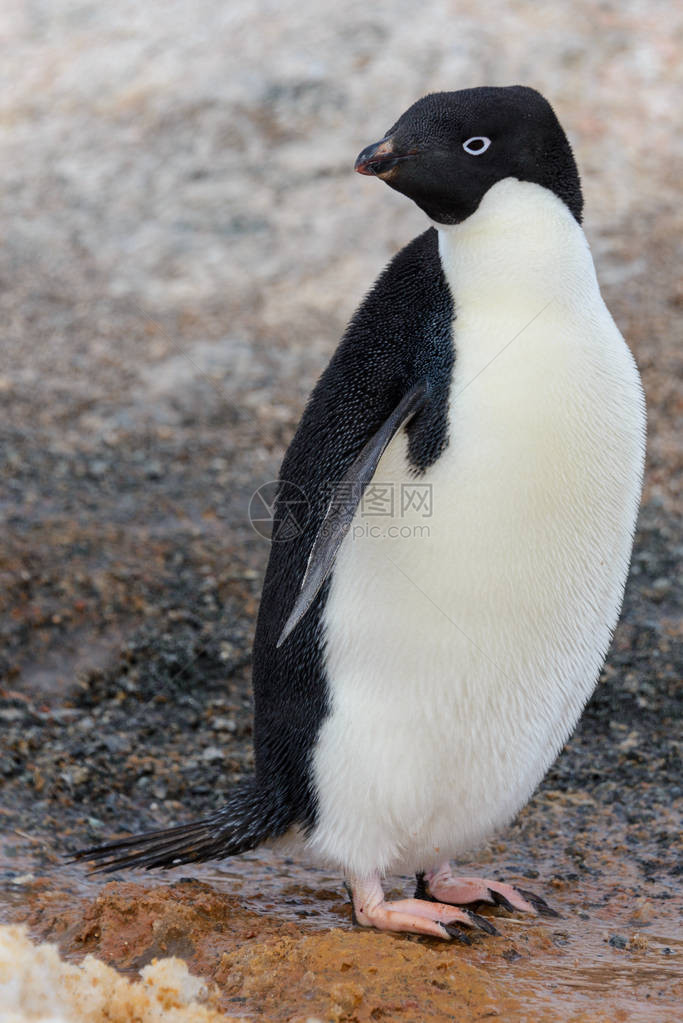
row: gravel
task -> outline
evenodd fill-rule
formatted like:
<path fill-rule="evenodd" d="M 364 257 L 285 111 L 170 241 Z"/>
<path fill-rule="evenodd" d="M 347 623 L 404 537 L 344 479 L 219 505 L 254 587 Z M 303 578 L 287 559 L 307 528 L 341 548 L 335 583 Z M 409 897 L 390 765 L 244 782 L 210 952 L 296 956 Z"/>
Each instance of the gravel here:
<path fill-rule="evenodd" d="M 219 806 L 229 785 L 251 767 L 249 652 L 268 544 L 249 527 L 247 509 L 252 491 L 274 477 L 307 395 L 353 309 L 387 258 L 424 226 L 422 216 L 398 195 L 351 174 L 352 159 L 414 99 L 428 90 L 522 81 L 547 93 L 574 142 L 585 185 L 587 226 L 605 297 L 640 362 L 649 405 L 649 453 L 644 502 L 622 619 L 596 695 L 536 800 L 510 832 L 508 865 L 533 876 L 537 843 L 562 813 L 562 877 L 577 878 L 618 821 L 643 884 L 670 893 L 680 824 L 680 536 L 675 515 L 680 477 L 680 346 L 675 343 L 683 296 L 676 271 L 681 215 L 675 166 L 680 68 L 676 42 L 683 15 L 642 2 L 561 5 L 495 4 L 485 20 L 475 2 L 388 3 L 314 4 L 121 3 L 105 5 L 63 1 L 10 6 L 0 17 L 6 45 L 0 75 L 0 189 L 3 346 L 0 356 L 0 510 L 4 520 L 0 558 L 0 832 L 8 876 L 22 876 L 28 853 L 49 865 L 56 853 L 119 831 L 174 822 Z"/>

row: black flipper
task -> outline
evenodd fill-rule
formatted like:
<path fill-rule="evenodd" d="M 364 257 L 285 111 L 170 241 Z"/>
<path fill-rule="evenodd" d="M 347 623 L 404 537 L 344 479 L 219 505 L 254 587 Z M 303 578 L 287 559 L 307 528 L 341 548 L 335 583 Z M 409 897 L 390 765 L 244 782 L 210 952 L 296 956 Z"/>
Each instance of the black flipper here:
<path fill-rule="evenodd" d="M 421 380 L 407 393 L 390 415 L 362 449 L 343 477 L 338 483 L 312 547 L 306 570 L 295 605 L 286 622 L 277 643 L 279 649 L 306 613 L 331 570 L 337 553 L 352 521 L 365 489 L 371 481 L 383 453 L 394 436 L 425 404 L 429 393 L 429 386 L 426 380 Z"/>
<path fill-rule="evenodd" d="M 94 871 L 108 873 L 124 868 L 135 867 L 168 869 L 182 863 L 199 862 L 235 855 L 252 849 L 267 839 L 283 835 L 291 824 L 291 811 L 270 792 L 260 789 L 253 776 L 235 786 L 224 806 L 210 816 L 183 825 L 127 837 L 102 846 L 80 850 L 71 856 L 71 861 L 84 860 L 96 863 Z"/>

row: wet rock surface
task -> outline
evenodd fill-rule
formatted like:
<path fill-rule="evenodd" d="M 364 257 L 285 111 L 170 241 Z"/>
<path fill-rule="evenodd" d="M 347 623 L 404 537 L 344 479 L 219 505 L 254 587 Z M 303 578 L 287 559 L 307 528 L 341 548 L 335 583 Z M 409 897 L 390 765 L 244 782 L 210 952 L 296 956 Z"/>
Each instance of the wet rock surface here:
<path fill-rule="evenodd" d="M 0 920 L 27 922 L 34 936 L 56 941 L 69 958 L 90 952 L 132 974 L 157 955 L 180 955 L 197 974 L 216 981 L 226 1013 L 261 1019 L 410 1020 L 674 1020 L 680 993 L 680 535 L 675 506 L 680 475 L 680 289 L 675 258 L 681 224 L 674 168 L 677 15 L 659 19 L 645 3 L 500 8 L 495 30 L 472 4 L 425 3 L 418 19 L 402 3 L 333 7 L 322 21 L 311 6 L 200 5 L 59 5 L 14 8 L 1 16 L 10 45 L 3 67 L 0 176 L 2 313 L 0 514 Z M 535 84 L 550 97 L 572 137 L 585 182 L 587 227 L 606 301 L 638 358 L 649 402 L 649 449 L 645 494 L 623 614 L 601 681 L 575 734 L 519 821 L 462 868 L 534 887 L 563 914 L 558 923 L 498 914 L 500 936 L 458 947 L 354 931 L 340 880 L 265 853 L 197 871 L 91 880 L 61 858 L 66 851 L 130 830 L 169 824 L 214 809 L 251 763 L 250 646 L 268 545 L 247 522 L 250 495 L 276 472 L 305 400 L 355 305 L 392 252 L 423 228 L 423 218 L 400 197 L 350 173 L 353 157 L 421 93 L 483 82 Z"/>

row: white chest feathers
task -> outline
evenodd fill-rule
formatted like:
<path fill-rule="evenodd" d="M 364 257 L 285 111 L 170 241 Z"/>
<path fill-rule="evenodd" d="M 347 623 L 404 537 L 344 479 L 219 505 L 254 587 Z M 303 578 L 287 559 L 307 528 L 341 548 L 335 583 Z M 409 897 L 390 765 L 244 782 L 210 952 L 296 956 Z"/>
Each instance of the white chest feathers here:
<path fill-rule="evenodd" d="M 572 730 L 596 682 L 621 605 L 641 487 L 645 420 L 643 396 L 635 362 L 602 301 L 585 235 L 561 201 L 542 187 L 507 179 L 490 189 L 477 212 L 462 225 L 440 230 L 440 255 L 455 302 L 455 368 L 450 390 L 449 445 L 437 462 L 417 481 L 410 471 L 404 431 L 395 437 L 380 462 L 374 481 L 384 486 L 385 508 L 361 507 L 337 557 L 324 618 L 331 711 L 322 728 L 314 757 L 319 820 L 309 842 L 312 852 L 358 877 L 376 870 L 420 870 L 473 847 L 512 818 L 529 797 Z M 406 485 L 424 488 L 408 502 Z"/>

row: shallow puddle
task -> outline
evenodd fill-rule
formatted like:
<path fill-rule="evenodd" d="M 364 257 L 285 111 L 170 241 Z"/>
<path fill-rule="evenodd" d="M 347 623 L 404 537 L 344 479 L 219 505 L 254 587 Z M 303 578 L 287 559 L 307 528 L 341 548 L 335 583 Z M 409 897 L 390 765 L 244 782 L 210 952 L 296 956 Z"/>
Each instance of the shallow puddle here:
<path fill-rule="evenodd" d="M 561 914 L 561 919 L 529 918 L 481 909 L 495 917 L 500 937 L 477 936 L 470 947 L 405 936 L 396 937 L 352 928 L 348 900 L 339 877 L 265 849 L 218 865 L 185 866 L 165 873 L 130 872 L 115 879 L 87 876 L 79 865 L 55 865 L 47 871 L 25 857 L 10 858 L 0 892 L 0 920 L 27 922 L 34 937 L 58 942 L 63 956 L 74 961 L 90 951 L 125 973 L 134 973 L 153 958 L 174 954 L 186 959 L 192 971 L 217 982 L 224 1010 L 241 1019 L 303 1020 L 310 1016 L 326 1020 L 467 1021 L 489 1017 L 515 1021 L 569 1020 L 584 1023 L 673 1023 L 680 1017 L 682 940 L 679 900 L 659 884 L 643 895 L 627 862 L 619 861 L 618 870 L 583 875 L 578 881 L 529 879 L 506 872 L 506 879 L 539 890 Z M 410 880 L 391 877 L 385 887 L 395 895 L 412 894 Z M 491 863 L 471 862 L 462 873 L 491 874 Z"/>

